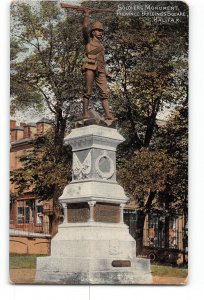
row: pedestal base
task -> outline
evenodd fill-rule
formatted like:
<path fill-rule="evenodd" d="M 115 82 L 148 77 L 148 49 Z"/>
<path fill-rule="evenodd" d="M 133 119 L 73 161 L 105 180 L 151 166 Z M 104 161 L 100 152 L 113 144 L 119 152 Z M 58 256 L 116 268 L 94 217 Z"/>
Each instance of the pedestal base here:
<path fill-rule="evenodd" d="M 41 257 L 37 258 L 37 262 L 36 283 L 55 284 L 152 284 L 152 279 L 150 269 L 150 263 L 149 259 L 135 258 L 136 248 L 135 240 L 129 235 L 128 227 L 124 224 L 115 224 L 90 222 L 88 223 L 67 223 L 60 225 L 58 234 L 53 239 L 51 243 L 51 256 L 47 257 Z M 115 261 L 120 262 L 122 266 L 124 262 L 129 262 L 130 267 L 113 266 Z"/>
<path fill-rule="evenodd" d="M 85 272 L 65 273 L 61 273 L 42 271 L 37 273 L 36 283 L 43 284 L 78 285 L 87 285 L 91 284 L 96 285 L 123 285 L 152 284 L 152 278 L 150 273 L 145 273 L 141 274 L 141 271 L 131 271 L 124 268 L 120 270 L 108 271 L 98 271 Z"/>

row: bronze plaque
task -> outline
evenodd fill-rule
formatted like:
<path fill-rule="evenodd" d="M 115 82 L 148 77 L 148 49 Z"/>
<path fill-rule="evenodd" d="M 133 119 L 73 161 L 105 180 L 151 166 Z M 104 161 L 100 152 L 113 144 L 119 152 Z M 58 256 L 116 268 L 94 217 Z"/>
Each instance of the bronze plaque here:
<path fill-rule="evenodd" d="M 119 205 L 111 204 L 97 203 L 94 208 L 94 220 L 97 222 L 102 222 L 115 223 L 119 223 L 120 221 L 120 210 Z"/>
<path fill-rule="evenodd" d="M 112 266 L 115 267 L 131 267 L 131 261 L 129 260 L 115 260 L 113 261 L 112 262 Z"/>
<path fill-rule="evenodd" d="M 74 204 L 68 204 L 68 221 L 69 223 L 82 222 L 87 222 L 89 218 L 89 208 L 88 203 L 76 203 Z"/>

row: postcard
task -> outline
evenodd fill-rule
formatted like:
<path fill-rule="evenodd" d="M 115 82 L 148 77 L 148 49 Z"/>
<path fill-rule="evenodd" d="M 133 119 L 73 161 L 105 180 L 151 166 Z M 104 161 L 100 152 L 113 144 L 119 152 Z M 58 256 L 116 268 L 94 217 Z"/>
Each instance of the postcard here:
<path fill-rule="evenodd" d="M 182 1 L 26 1 L 12 1 L 10 8 L 11 22 L 10 39 L 11 63 L 10 176 L 10 226 L 9 230 L 10 252 L 10 282 L 15 284 L 116 285 L 173 285 L 183 285 L 187 283 L 188 267 L 188 32 L 188 5 Z"/>

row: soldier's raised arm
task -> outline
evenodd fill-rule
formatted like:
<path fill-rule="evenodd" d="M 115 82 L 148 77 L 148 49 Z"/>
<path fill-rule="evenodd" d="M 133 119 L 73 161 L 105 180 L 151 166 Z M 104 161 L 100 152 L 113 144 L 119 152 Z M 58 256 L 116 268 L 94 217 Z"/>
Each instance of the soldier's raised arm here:
<path fill-rule="evenodd" d="M 92 11 L 89 9 L 85 9 L 84 12 L 84 16 L 82 25 L 82 29 L 84 41 L 85 44 L 89 43 L 90 36 L 89 35 L 89 15 L 90 15 Z"/>

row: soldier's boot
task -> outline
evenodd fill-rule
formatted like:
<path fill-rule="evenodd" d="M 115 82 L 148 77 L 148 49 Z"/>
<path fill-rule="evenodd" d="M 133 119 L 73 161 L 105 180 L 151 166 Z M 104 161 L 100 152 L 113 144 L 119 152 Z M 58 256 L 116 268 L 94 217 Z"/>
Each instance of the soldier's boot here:
<path fill-rule="evenodd" d="M 89 99 L 85 98 L 84 97 L 82 102 L 83 104 L 83 114 L 82 118 L 85 119 L 89 119 L 90 117 L 88 113 Z"/>
<path fill-rule="evenodd" d="M 109 105 L 107 100 L 102 100 L 102 106 L 104 110 L 104 114 L 105 112 L 104 116 L 105 120 L 112 120 L 114 121 L 118 119 L 116 118 L 110 113 L 109 109 Z"/>

